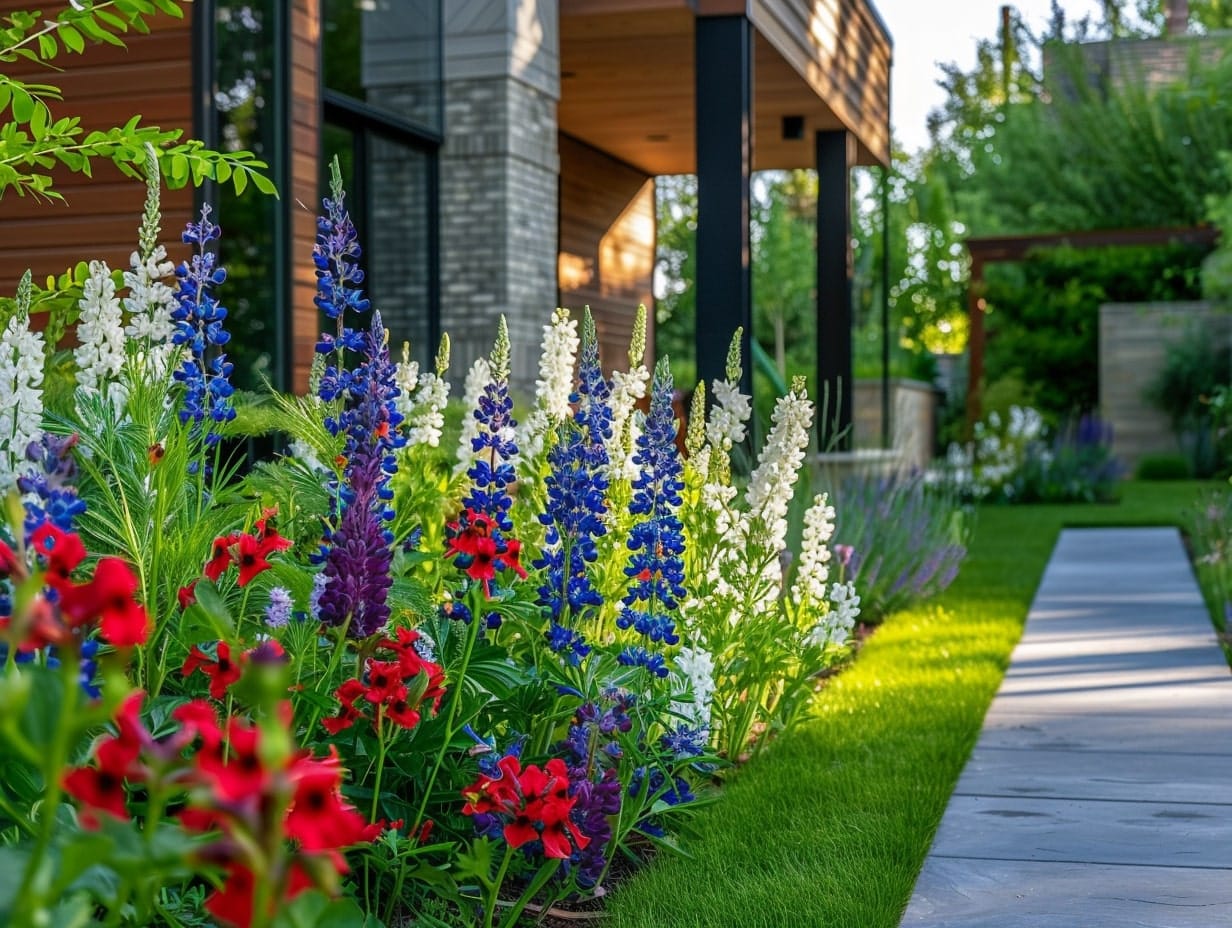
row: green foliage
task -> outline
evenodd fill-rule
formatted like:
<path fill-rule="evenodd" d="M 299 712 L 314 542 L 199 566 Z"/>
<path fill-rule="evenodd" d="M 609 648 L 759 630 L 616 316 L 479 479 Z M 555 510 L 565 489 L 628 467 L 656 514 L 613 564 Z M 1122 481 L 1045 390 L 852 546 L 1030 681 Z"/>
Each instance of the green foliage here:
<path fill-rule="evenodd" d="M 1226 337 L 1220 338 L 1205 327 L 1192 324 L 1179 339 L 1167 346 L 1163 367 L 1146 385 L 1142 397 L 1167 415 L 1193 475 L 1201 477 L 1211 476 L 1227 468 L 1232 445 L 1222 399 L 1212 402 L 1232 380 L 1232 359 Z M 1221 325 L 1215 331 L 1226 331 Z"/>
<path fill-rule="evenodd" d="M 59 88 L 51 84 L 25 82 L 0 73 L 0 195 L 9 190 L 45 199 L 63 199 L 53 184 L 52 170 L 59 165 L 90 177 L 97 161 L 109 161 L 130 177 L 141 177 L 149 145 L 156 150 L 169 186 L 178 187 L 211 179 L 221 183 L 230 181 L 238 194 L 251 184 L 263 193 L 275 193 L 273 185 L 261 172 L 267 167 L 246 151 L 222 153 L 207 149 L 197 140 L 181 141 L 182 132 L 143 125 L 140 116 L 131 117 L 123 126 L 86 132 L 79 116 L 56 116 L 50 105 L 63 100 Z M 149 31 L 148 20 L 159 13 L 183 18 L 183 0 L 79 0 L 59 12 L 54 20 L 45 20 L 37 13 L 20 11 L 9 14 L 0 26 L 0 62 L 31 61 L 53 67 L 53 62 L 64 54 L 81 54 L 87 45 L 101 42 L 123 47 L 123 34 Z"/>
<path fill-rule="evenodd" d="M 1100 303 L 1196 299 L 1200 252 L 1180 247 L 1160 248 L 1112 248 L 1081 251 L 1067 248 L 1040 250 L 1018 265 L 990 269 L 986 299 L 989 303 L 987 362 L 989 377 L 1017 376 L 1029 389 L 1032 403 L 1056 421 L 1098 406 L 1098 308 Z"/>
<path fill-rule="evenodd" d="M 1135 470 L 1135 478 L 1142 481 L 1184 480 L 1191 475 L 1189 465 L 1183 454 L 1178 453 L 1158 453 L 1144 455 L 1139 458 Z"/>

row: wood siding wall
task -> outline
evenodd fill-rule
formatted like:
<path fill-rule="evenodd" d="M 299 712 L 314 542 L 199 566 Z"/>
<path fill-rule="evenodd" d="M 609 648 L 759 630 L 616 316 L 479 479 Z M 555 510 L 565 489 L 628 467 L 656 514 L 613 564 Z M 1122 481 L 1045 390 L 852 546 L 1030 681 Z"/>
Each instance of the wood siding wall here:
<path fill-rule="evenodd" d="M 291 388 L 298 393 L 306 390 L 316 342 L 320 333 L 320 314 L 313 301 L 316 291 L 316 277 L 310 258 L 316 236 L 316 215 L 320 207 L 319 188 L 320 166 L 320 0 L 294 0 L 292 9 L 290 61 L 291 79 L 290 112 L 292 147 L 290 189 L 282 193 L 292 205 L 290 262 L 292 269 L 290 300 L 293 350 Z"/>
<path fill-rule="evenodd" d="M 559 139 L 561 216 L 558 273 L 561 304 L 578 314 L 589 304 L 596 321 L 603 367 L 626 369 L 628 348 L 637 306 L 644 302 L 653 323 L 653 276 L 656 238 L 654 181 L 649 176 L 563 134 Z M 653 358 L 653 342 L 651 338 L 647 359 Z"/>
<path fill-rule="evenodd" d="M 86 129 L 103 129 L 123 124 L 138 111 L 146 124 L 192 132 L 192 70 L 191 7 L 182 21 L 162 15 L 151 20 L 151 34 L 126 37 L 127 50 L 104 44 L 88 46 L 82 55 L 66 55 L 59 63 L 66 70 L 58 72 L 23 62 L 2 65 L 5 74 L 58 86 L 63 90 L 63 102 L 51 104 L 54 116 L 79 115 Z M 127 267 L 130 254 L 136 247 L 145 191 L 143 182 L 125 176 L 109 164 L 99 163 L 91 179 L 62 170 L 55 173 L 56 185 L 67 201 L 47 203 L 9 190 L 0 201 L 0 293 L 11 296 L 22 273 L 29 267 L 38 283 L 82 260 L 105 259 L 112 268 Z M 163 240 L 174 260 L 185 254 L 178 235 L 192 216 L 194 191 L 189 187 L 163 193 Z M 0 0 L 0 15 L 31 6 L 21 0 Z M 65 4 L 56 2 L 43 10 L 49 17 Z"/>

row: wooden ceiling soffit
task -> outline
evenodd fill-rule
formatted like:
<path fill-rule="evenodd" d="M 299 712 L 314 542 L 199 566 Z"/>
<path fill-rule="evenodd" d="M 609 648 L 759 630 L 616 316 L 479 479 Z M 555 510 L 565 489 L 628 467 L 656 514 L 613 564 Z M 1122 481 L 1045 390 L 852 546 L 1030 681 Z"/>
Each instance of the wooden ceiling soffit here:
<path fill-rule="evenodd" d="M 889 97 L 892 44 L 889 33 L 866 0 L 750 0 L 750 15 L 757 32 L 801 75 L 814 92 L 857 138 L 861 163 L 888 163 L 889 154 Z"/>

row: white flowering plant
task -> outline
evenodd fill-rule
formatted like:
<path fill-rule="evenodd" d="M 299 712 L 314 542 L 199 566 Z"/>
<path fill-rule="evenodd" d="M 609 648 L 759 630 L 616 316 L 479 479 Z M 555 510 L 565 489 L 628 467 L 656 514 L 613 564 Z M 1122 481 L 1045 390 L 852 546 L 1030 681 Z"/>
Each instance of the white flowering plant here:
<path fill-rule="evenodd" d="M 816 497 L 806 515 L 802 551 L 794 567 L 787 548 L 788 512 L 810 440 L 814 409 L 800 380 L 776 404 L 771 429 L 743 495 L 731 480 L 730 452 L 744 440 L 752 404 L 738 389 L 740 332 L 736 333 L 729 353 L 727 378 L 712 385 L 716 401 L 708 417 L 703 416 L 704 391 L 699 389 L 690 426 L 683 516 L 688 540 L 686 560 L 689 596 L 682 605 L 685 628 L 711 658 L 714 678 L 711 713 L 713 741 L 720 754 L 734 760 L 767 743 L 769 733 L 787 728 L 807 705 L 820 673 L 850 656 L 850 633 L 858 612 L 858 600 L 840 584 L 831 584 L 829 543 L 835 513 L 825 496 Z"/>
<path fill-rule="evenodd" d="M 969 500 L 1010 503 L 1053 502 L 1093 502 L 1115 500 L 1120 479 L 1126 470 L 1112 452 L 1112 427 L 1090 412 L 1059 428 L 1050 428 L 1040 413 L 1029 407 L 1012 406 L 1005 418 L 994 411 L 974 426 L 974 441 L 965 446 L 951 444 L 941 478 Z"/>

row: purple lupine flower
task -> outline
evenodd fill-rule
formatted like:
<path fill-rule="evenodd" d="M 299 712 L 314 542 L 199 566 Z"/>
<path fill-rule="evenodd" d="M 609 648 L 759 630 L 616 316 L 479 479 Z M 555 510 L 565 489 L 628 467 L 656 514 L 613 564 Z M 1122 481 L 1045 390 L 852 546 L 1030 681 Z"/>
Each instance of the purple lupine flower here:
<path fill-rule="evenodd" d="M 66 532 L 72 531 L 75 518 L 86 510 L 86 502 L 80 498 L 74 485 L 78 470 L 72 451 L 77 442 L 77 435 L 59 436 L 44 433 L 40 440 L 29 444 L 26 450 L 26 458 L 39 468 L 18 477 L 17 486 L 20 492 L 27 495 L 23 528 L 28 544 L 30 536 L 45 520 Z"/>
<path fill-rule="evenodd" d="M 611 436 L 610 388 L 601 372 L 593 317 L 585 315 L 578 387 L 569 400 L 577 407 L 573 420 L 561 424 L 559 438 L 547 455 L 551 471 L 546 481 L 547 504 L 539 519 L 547 528 L 545 547 L 533 566 L 544 571 L 544 580 L 538 590 L 538 602 L 547 608 L 552 620 L 547 636 L 549 646 L 575 666 L 589 650 L 581 633 L 574 627 L 577 620 L 592 615 L 603 602 L 590 579 L 588 566 L 598 558 L 595 540 L 606 533 L 605 525 L 608 458 L 606 443 Z"/>
<path fill-rule="evenodd" d="M 683 583 L 683 529 L 676 512 L 681 503 L 682 468 L 675 442 L 676 425 L 672 408 L 672 378 L 665 360 L 656 365 L 650 410 L 643 432 L 638 438 L 634 462 L 642 471 L 632 484 L 634 491 L 629 512 L 646 517 L 633 525 L 627 545 L 631 553 L 625 573 L 632 581 L 616 624 L 622 629 L 633 628 L 654 643 L 676 644 L 678 640 L 671 615 L 685 594 Z M 644 648 L 628 648 L 617 657 L 622 664 L 646 667 L 659 675 L 660 662 L 651 661 Z"/>
<path fill-rule="evenodd" d="M 616 768 L 608 768 L 595 780 L 579 778 L 570 769 L 570 794 L 576 800 L 569 817 L 583 834 L 590 840 L 583 850 L 575 849 L 568 862 L 580 887 L 589 889 L 595 886 L 604 870 L 612 837 L 611 816 L 620 814 L 622 799 L 622 785 Z"/>
<path fill-rule="evenodd" d="M 185 386 L 179 418 L 182 423 L 192 423 L 191 435 L 203 436 L 207 447 L 215 445 L 221 438 L 215 426 L 233 419 L 236 414 L 231 402 L 233 388 L 229 379 L 233 366 L 220 349 L 230 341 L 230 334 L 223 326 L 228 312 L 213 295 L 212 289 L 226 280 L 226 271 L 216 264 L 216 254 L 210 250 L 210 243 L 220 238 L 221 229 L 209 220 L 210 206 L 202 206 L 200 221 L 188 225 L 182 237 L 185 243 L 197 246 L 191 259 L 175 268 L 178 282 L 176 305 L 171 314 L 175 327 L 171 343 L 189 350 L 172 377 Z M 195 471 L 198 463 L 193 461 L 189 469 Z"/>
<path fill-rule="evenodd" d="M 386 384 L 380 373 L 388 364 L 386 336 L 379 313 L 374 313 L 366 344 L 367 361 L 359 369 L 365 374 L 353 382 L 353 389 L 363 382 L 367 390 L 353 396 L 352 418 L 348 420 L 348 461 L 346 467 L 346 482 L 340 492 L 342 511 L 336 525 L 327 538 L 324 565 L 325 586 L 318 599 L 319 618 L 323 623 L 337 628 L 350 620 L 348 635 L 361 640 L 382 630 L 389 620 L 388 592 L 392 584 L 393 537 L 384 524 L 387 512 L 388 453 L 382 439 L 389 430 L 390 414 Z"/>

